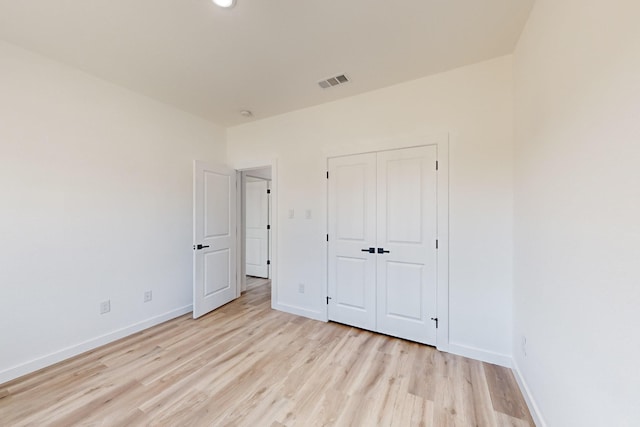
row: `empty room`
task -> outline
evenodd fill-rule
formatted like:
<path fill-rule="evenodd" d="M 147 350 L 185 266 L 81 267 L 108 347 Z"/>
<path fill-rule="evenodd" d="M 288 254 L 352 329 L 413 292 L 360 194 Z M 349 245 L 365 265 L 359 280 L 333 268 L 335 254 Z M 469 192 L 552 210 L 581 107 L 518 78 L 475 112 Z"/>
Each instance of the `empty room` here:
<path fill-rule="evenodd" d="M 488 426 L 611 427 L 640 425 L 640 268 L 640 3 L 629 0 L 405 0 L 298 1 L 294 0 L 0 0 L 0 426 Z"/>

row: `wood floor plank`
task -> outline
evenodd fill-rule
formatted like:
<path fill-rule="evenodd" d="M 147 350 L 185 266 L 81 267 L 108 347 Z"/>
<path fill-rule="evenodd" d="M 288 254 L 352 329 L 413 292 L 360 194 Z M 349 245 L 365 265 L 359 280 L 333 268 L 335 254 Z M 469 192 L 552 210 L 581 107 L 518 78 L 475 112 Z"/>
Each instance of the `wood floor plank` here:
<path fill-rule="evenodd" d="M 129 381 L 121 385 L 119 385 L 107 390 L 101 390 L 100 393 L 86 403 L 79 405 L 63 417 L 58 417 L 54 423 L 50 424 L 53 427 L 64 427 L 80 423 L 81 422 L 86 422 L 87 417 L 101 410 L 107 408 L 111 413 L 115 407 L 115 399 L 124 395 L 129 391 L 139 386 L 138 381 Z"/>
<path fill-rule="evenodd" d="M 246 287 L 247 291 L 254 289 L 263 285 L 265 285 L 270 284 L 270 280 L 264 278 L 252 276 L 246 276 Z"/>
<path fill-rule="evenodd" d="M 482 362 L 476 361 L 469 361 L 470 373 L 471 377 L 470 379 L 473 386 L 473 407 L 475 411 L 475 416 L 478 426 L 491 426 L 496 425 L 497 421 L 495 415 L 495 411 L 493 409 L 491 397 Z"/>
<path fill-rule="evenodd" d="M 508 415 L 498 412 L 494 415 L 496 416 L 497 427 L 526 427 L 534 425 L 532 421 L 529 421 L 512 417 Z"/>
<path fill-rule="evenodd" d="M 505 414 L 518 419 L 524 419 L 531 418 L 525 401 L 520 392 L 516 381 L 511 371 L 495 365 L 484 363 L 483 365 L 493 404 L 494 409 L 498 412 Z"/>
<path fill-rule="evenodd" d="M 0 386 L 0 425 L 15 426 L 65 425 L 104 426 L 162 425 L 167 426 L 374 426 L 475 426 L 522 427 L 534 426 L 511 372 L 507 369 L 440 352 L 433 348 L 335 323 L 325 323 L 271 310 L 270 283 L 257 281 L 237 300 L 197 320 L 186 315 Z"/>
<path fill-rule="evenodd" d="M 434 412 L 434 402 L 430 400 L 425 399 L 414 396 L 414 404 L 412 416 L 410 424 L 413 426 L 425 427 L 429 427 L 434 426 L 433 420 Z"/>
<path fill-rule="evenodd" d="M 343 393 L 330 389 L 324 391 L 321 400 L 315 407 L 309 418 L 310 426 L 325 426 L 334 425 L 343 403 L 347 397 Z"/>
<path fill-rule="evenodd" d="M 412 374 L 409 379 L 409 386 L 408 391 L 412 394 L 432 401 L 435 399 L 437 379 L 436 376 L 442 363 L 441 353 L 430 347 L 426 347 L 416 350 L 416 357 L 413 364 Z"/>

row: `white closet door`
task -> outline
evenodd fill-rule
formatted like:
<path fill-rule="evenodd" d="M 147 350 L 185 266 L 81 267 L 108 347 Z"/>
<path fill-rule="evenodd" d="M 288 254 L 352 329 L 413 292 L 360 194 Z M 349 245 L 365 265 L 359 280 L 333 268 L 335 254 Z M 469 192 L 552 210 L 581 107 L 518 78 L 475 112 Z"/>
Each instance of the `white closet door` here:
<path fill-rule="evenodd" d="M 377 153 L 377 247 L 385 251 L 377 255 L 377 328 L 379 332 L 427 344 L 436 344 L 436 323 L 430 319 L 436 316 L 436 272 L 437 253 L 436 249 L 437 227 L 437 179 L 436 170 L 437 150 L 435 146 L 422 147 L 382 152 Z"/>
<path fill-rule="evenodd" d="M 331 320 L 375 331 L 376 309 L 376 294 L 375 275 L 377 254 L 369 252 L 369 248 L 375 248 L 376 240 L 376 153 L 329 159 L 329 166 L 329 264 L 329 299 L 328 315 Z"/>

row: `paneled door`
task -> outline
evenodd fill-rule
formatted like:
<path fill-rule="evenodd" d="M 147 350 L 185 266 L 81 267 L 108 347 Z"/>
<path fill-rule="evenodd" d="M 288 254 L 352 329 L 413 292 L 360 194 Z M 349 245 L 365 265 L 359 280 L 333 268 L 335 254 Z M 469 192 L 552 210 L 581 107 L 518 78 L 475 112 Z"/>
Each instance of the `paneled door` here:
<path fill-rule="evenodd" d="M 193 308 L 193 317 L 197 318 L 235 299 L 238 295 L 236 284 L 236 171 L 223 166 L 209 165 L 203 162 L 194 161 L 194 247 Z"/>
<path fill-rule="evenodd" d="M 437 278 L 436 274 L 437 252 L 436 248 L 437 230 L 437 183 L 436 166 L 437 154 L 435 145 L 417 148 L 380 152 L 377 156 L 377 249 L 377 331 L 390 335 L 428 344 L 436 344 L 436 323 L 430 319 L 436 317 Z"/>
<path fill-rule="evenodd" d="M 245 240 L 246 256 L 246 274 L 252 276 L 264 278 L 269 278 L 269 273 L 267 262 L 269 258 L 269 232 L 268 227 L 269 223 L 268 188 L 268 181 L 259 179 L 249 181 L 249 176 L 245 184 L 246 202 L 246 236 Z"/>
<path fill-rule="evenodd" d="M 329 282 L 329 319 L 365 329 L 375 330 L 376 320 L 376 256 L 375 252 L 376 240 L 376 153 L 333 158 L 329 162 L 329 264 L 328 268 Z"/>
<path fill-rule="evenodd" d="M 436 344 L 436 323 L 430 319 L 437 317 L 437 269 L 437 173 L 436 169 L 437 149 L 434 145 L 335 158 L 329 159 L 329 319 L 335 321 L 427 344 Z"/>

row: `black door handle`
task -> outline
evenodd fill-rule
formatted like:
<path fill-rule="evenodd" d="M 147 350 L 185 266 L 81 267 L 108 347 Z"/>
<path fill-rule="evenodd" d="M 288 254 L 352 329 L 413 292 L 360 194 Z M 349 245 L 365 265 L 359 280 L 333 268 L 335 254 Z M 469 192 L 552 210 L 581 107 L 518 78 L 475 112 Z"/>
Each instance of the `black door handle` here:
<path fill-rule="evenodd" d="M 208 248 L 211 246 L 207 245 L 198 244 L 195 249 L 200 250 L 204 248 Z"/>
<path fill-rule="evenodd" d="M 391 251 L 385 250 L 383 249 L 385 248 L 377 248 L 377 253 L 379 254 L 388 253 Z"/>
<path fill-rule="evenodd" d="M 361 249 L 362 252 L 375 253 L 375 248 L 371 247 L 367 249 Z"/>

